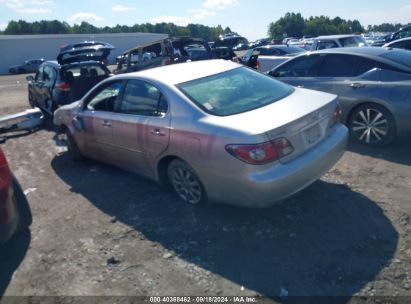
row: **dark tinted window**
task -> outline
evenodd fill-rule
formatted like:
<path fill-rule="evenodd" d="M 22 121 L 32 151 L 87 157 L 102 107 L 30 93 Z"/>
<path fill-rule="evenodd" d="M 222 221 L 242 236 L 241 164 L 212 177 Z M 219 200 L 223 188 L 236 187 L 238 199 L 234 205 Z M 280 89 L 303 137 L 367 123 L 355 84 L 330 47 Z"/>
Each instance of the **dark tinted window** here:
<path fill-rule="evenodd" d="M 35 81 L 38 82 L 42 82 L 43 80 L 43 76 L 44 66 L 40 66 L 40 67 L 36 73 L 35 77 Z"/>
<path fill-rule="evenodd" d="M 400 48 L 404 49 L 411 50 L 411 40 L 406 40 L 408 41 L 400 41 L 396 43 L 391 44 L 391 47 L 396 48 Z"/>
<path fill-rule="evenodd" d="M 307 51 L 306 50 L 299 47 L 296 47 L 289 46 L 285 47 L 278 47 L 278 50 L 283 54 L 295 54 L 303 52 Z"/>
<path fill-rule="evenodd" d="M 309 55 L 305 56 L 302 56 L 294 59 L 275 69 L 273 76 L 278 77 L 309 77 L 314 76 L 315 72 L 317 69 L 320 62 L 321 62 L 322 56 L 316 55 Z"/>
<path fill-rule="evenodd" d="M 360 75 L 369 71 L 375 68 L 379 68 L 381 69 L 395 71 L 400 71 L 396 68 L 383 63 L 373 60 L 365 58 L 364 57 L 358 69 L 356 74 L 359 75 Z"/>
<path fill-rule="evenodd" d="M 281 53 L 278 50 L 274 49 L 263 48 L 261 49 L 260 50 L 260 55 L 264 55 L 273 56 L 278 55 Z"/>
<path fill-rule="evenodd" d="M 408 29 L 405 29 L 401 31 L 400 31 L 395 35 L 394 39 L 399 39 L 409 37 L 411 36 L 411 28 L 406 28 Z"/>
<path fill-rule="evenodd" d="M 336 42 L 332 41 L 321 41 L 319 42 L 318 43 L 316 49 L 319 50 L 333 48 L 337 48 L 338 46 Z"/>
<path fill-rule="evenodd" d="M 360 75 L 371 70 L 375 68 L 380 68 L 381 66 L 381 64 L 380 63 L 373 60 L 367 59 L 363 59 L 359 66 L 357 70 L 357 75 Z"/>
<path fill-rule="evenodd" d="M 399 64 L 404 65 L 408 68 L 410 69 L 411 67 L 411 52 L 406 50 L 400 50 L 398 49 L 394 50 L 390 50 L 379 56 L 389 59 Z"/>
<path fill-rule="evenodd" d="M 45 66 L 44 68 L 43 75 L 43 80 L 47 82 L 53 82 L 55 80 L 56 76 L 56 72 L 53 68 L 49 66 Z"/>
<path fill-rule="evenodd" d="M 363 58 L 355 56 L 336 54 L 327 55 L 324 59 L 318 72 L 318 77 L 351 77 L 356 75 L 359 66 Z"/>

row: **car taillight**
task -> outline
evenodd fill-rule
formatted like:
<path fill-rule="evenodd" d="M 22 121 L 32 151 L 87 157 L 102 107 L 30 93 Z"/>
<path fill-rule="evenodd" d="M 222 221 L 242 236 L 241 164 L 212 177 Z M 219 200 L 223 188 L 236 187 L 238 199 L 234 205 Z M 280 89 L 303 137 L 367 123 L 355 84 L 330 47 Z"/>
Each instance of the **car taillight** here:
<path fill-rule="evenodd" d="M 337 105 L 335 109 L 331 119 L 330 128 L 334 127 L 340 120 L 341 119 L 342 111 L 339 105 Z"/>
<path fill-rule="evenodd" d="M 292 153 L 294 149 L 290 143 L 286 138 L 280 138 L 271 141 L 259 144 L 245 145 L 226 145 L 226 151 L 238 159 L 247 163 L 257 165 L 261 165 L 269 163 L 277 160 L 283 157 Z"/>
<path fill-rule="evenodd" d="M 6 202 L 8 195 L 9 188 L 11 183 L 11 173 L 6 159 L 4 154 L 1 149 L 0 152 L 0 205 L 5 202 Z"/>
<path fill-rule="evenodd" d="M 69 83 L 67 82 L 63 82 L 59 83 L 56 85 L 57 89 L 63 92 L 65 92 L 70 91 L 71 87 Z"/>
<path fill-rule="evenodd" d="M 260 63 L 257 59 L 256 65 L 256 69 L 259 70 L 260 68 Z"/>

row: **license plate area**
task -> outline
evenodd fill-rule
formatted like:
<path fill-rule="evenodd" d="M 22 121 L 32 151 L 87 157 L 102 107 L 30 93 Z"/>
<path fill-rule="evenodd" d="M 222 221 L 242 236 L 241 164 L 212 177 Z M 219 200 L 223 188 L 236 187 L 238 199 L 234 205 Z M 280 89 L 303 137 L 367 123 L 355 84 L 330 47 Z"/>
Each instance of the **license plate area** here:
<path fill-rule="evenodd" d="M 306 147 L 310 147 L 314 145 L 321 140 L 322 136 L 322 130 L 320 126 L 320 124 L 316 124 L 303 131 L 303 136 L 304 142 Z"/>

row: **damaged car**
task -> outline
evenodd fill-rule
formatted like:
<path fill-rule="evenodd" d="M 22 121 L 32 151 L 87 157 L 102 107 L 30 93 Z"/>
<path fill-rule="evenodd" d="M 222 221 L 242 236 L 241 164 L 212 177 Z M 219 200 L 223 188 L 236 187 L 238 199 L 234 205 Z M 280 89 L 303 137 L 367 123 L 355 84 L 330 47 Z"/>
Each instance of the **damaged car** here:
<path fill-rule="evenodd" d="M 58 107 L 68 104 L 79 99 L 90 89 L 102 80 L 108 78 L 111 74 L 105 64 L 110 53 L 115 48 L 107 43 L 86 42 L 62 47 L 56 61 L 47 61 L 41 64 L 34 77 L 30 75 L 26 77 L 28 84 L 28 99 L 31 107 L 38 107 L 51 116 Z"/>
<path fill-rule="evenodd" d="M 180 198 L 189 204 L 199 204 L 207 201 L 232 204 L 255 208 L 267 207 L 277 201 L 283 200 L 314 182 L 332 167 L 344 153 L 348 136 L 347 128 L 338 122 L 341 113 L 336 95 L 293 87 L 242 65 L 226 60 L 210 60 L 190 62 L 151 69 L 135 73 L 117 75 L 105 80 L 95 87 L 79 101 L 60 108 L 55 112 L 54 121 L 67 141 L 68 154 L 73 160 L 89 157 L 132 171 L 163 184 L 170 184 Z"/>

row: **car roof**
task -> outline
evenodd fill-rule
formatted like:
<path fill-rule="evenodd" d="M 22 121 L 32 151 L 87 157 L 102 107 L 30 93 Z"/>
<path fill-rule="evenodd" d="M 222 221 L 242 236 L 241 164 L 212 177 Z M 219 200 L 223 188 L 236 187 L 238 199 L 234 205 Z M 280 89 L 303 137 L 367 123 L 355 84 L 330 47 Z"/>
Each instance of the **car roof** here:
<path fill-rule="evenodd" d="M 389 52 L 390 50 L 385 48 L 379 47 L 346 47 L 344 48 L 331 48 L 320 50 L 313 51 L 312 53 L 334 53 L 347 54 L 362 55 L 375 57 L 380 56 L 385 53 Z"/>
<path fill-rule="evenodd" d="M 383 47 L 390 47 L 390 46 L 395 44 L 399 42 L 407 41 L 411 40 L 411 37 L 404 37 L 406 38 L 402 38 L 400 39 L 394 40 L 385 44 Z"/>
<path fill-rule="evenodd" d="M 319 36 L 315 38 L 315 40 L 328 39 L 337 39 L 353 37 L 360 37 L 359 35 L 351 34 L 346 34 L 344 35 L 329 35 Z"/>
<path fill-rule="evenodd" d="M 242 67 L 242 65 L 227 60 L 218 59 L 214 60 L 195 61 L 159 67 L 137 72 L 125 74 L 121 74 L 113 77 L 120 78 L 133 78 L 133 76 L 138 76 L 155 81 L 159 81 L 171 85 L 187 82 L 193 80 L 202 78 L 227 71 L 237 68 Z"/>
<path fill-rule="evenodd" d="M 410 51 L 399 49 L 388 48 L 380 47 L 347 47 L 345 48 L 332 48 L 321 50 L 314 51 L 305 53 L 297 56 L 295 58 L 302 56 L 305 56 L 311 54 L 344 54 L 360 56 L 365 57 L 376 60 L 380 62 L 395 66 L 405 71 L 411 72 L 410 68 L 404 65 L 400 65 L 400 64 L 387 58 L 381 55 L 391 52 L 408 52 Z"/>
<path fill-rule="evenodd" d="M 55 60 L 51 60 L 43 63 L 43 65 L 49 65 L 53 66 L 57 68 L 67 68 L 79 66 L 94 65 L 98 65 L 103 66 L 103 64 L 99 62 L 91 60 L 89 61 L 76 62 L 65 64 L 60 64 Z"/>

